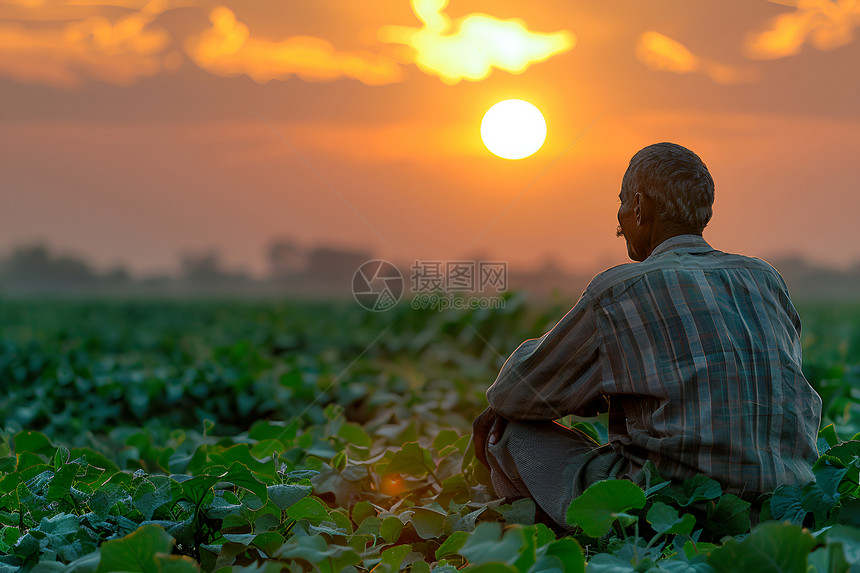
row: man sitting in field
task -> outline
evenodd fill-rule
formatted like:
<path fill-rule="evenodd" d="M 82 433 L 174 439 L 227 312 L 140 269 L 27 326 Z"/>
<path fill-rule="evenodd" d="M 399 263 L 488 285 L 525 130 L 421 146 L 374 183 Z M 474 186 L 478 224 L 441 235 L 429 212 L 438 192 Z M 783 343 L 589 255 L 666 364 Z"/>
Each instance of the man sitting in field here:
<path fill-rule="evenodd" d="M 702 473 L 720 482 L 724 491 L 749 499 L 784 484 L 804 484 L 811 480 L 822 401 L 801 372 L 800 320 L 780 274 L 764 260 L 714 250 L 701 235 L 712 214 L 714 182 L 702 160 L 690 150 L 669 142 L 645 147 L 632 158 L 621 185 L 618 236 L 625 236 L 629 258 L 637 262 L 619 265 L 595 276 L 575 306 L 545 335 L 523 342 L 509 357 L 487 392 L 489 408 L 474 421 L 475 454 L 488 468 L 496 494 L 511 499 L 530 496 L 545 513 L 563 527 L 568 503 L 596 480 L 614 478 L 641 479 L 643 465 L 650 459 L 663 477 L 680 480 Z M 593 416 L 608 409 L 608 444 L 600 446 L 584 434 L 553 421 L 568 415 Z"/>

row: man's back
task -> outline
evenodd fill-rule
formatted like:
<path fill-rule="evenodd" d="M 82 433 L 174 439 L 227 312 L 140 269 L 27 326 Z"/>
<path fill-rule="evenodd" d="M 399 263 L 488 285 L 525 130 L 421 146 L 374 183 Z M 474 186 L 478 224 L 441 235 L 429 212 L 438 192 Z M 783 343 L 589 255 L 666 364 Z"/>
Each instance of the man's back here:
<path fill-rule="evenodd" d="M 508 359 L 487 394 L 491 409 L 508 420 L 533 421 L 557 419 L 569 414 L 589 416 L 604 409 L 609 398 L 609 440 L 612 448 L 632 462 L 629 478 L 648 460 L 652 460 L 664 477 L 682 479 L 701 472 L 719 481 L 729 493 L 767 492 L 782 484 L 804 484 L 812 478 L 811 465 L 817 457 L 816 443 L 822 401 L 801 372 L 800 321 L 781 276 L 763 260 L 716 251 L 699 235 L 678 235 L 661 243 L 644 261 L 616 266 L 596 276 L 573 308 L 546 335 L 523 342 Z"/>
<path fill-rule="evenodd" d="M 810 464 L 817 457 L 816 440 L 822 403 L 801 372 L 800 320 L 780 275 L 763 260 L 713 250 L 700 236 L 682 235 L 663 242 L 645 261 L 617 266 L 595 277 L 583 298 L 592 297 L 603 362 L 600 393 L 610 397 L 609 437 L 614 449 L 639 464 L 650 458 L 665 476 L 681 478 L 700 472 L 716 478 L 732 493 L 769 491 L 783 483 L 803 483 L 811 479 Z"/>

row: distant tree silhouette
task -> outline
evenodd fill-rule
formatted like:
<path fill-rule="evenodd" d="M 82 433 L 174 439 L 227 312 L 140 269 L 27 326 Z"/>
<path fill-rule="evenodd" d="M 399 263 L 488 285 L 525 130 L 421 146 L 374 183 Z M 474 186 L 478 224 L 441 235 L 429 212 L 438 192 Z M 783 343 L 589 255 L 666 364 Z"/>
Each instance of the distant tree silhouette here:
<path fill-rule="evenodd" d="M 122 285 L 130 283 L 132 281 L 132 277 L 124 265 L 117 265 L 109 270 L 103 277 L 104 280 L 112 285 Z"/>
<path fill-rule="evenodd" d="M 369 252 L 345 250 L 331 247 L 318 247 L 311 250 L 307 256 L 307 274 L 315 279 L 326 281 L 350 281 L 356 270 L 364 263 L 373 259 L 373 255 Z"/>
<path fill-rule="evenodd" d="M 228 272 L 222 267 L 219 251 L 212 249 L 207 251 L 196 253 L 185 253 L 181 255 L 181 278 L 191 283 L 201 285 L 248 281 L 249 277 L 243 272 Z"/>
<path fill-rule="evenodd" d="M 276 278 L 290 276 L 304 271 L 306 266 L 306 260 L 305 253 L 292 241 L 285 239 L 276 239 L 267 246 L 266 257 L 269 263 L 269 267 L 270 275 Z"/>
<path fill-rule="evenodd" d="M 32 244 L 17 247 L 0 267 L 0 279 L 4 285 L 17 288 L 24 288 L 31 287 L 41 289 L 45 287 L 61 288 L 65 286 L 90 286 L 98 283 L 100 277 L 97 273 L 88 263 L 81 259 L 70 255 L 54 255 L 47 246 L 40 244 Z"/>

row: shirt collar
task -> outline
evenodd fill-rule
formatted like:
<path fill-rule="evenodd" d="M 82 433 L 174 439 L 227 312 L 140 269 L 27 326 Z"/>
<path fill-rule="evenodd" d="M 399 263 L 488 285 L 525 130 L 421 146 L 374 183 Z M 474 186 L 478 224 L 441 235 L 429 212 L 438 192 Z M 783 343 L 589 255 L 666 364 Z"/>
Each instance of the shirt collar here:
<path fill-rule="evenodd" d="M 690 253 L 697 253 L 710 251 L 714 250 L 705 240 L 701 235 L 689 234 L 684 234 L 675 236 L 665 240 L 654 248 L 649 257 L 670 251 L 682 251 Z"/>

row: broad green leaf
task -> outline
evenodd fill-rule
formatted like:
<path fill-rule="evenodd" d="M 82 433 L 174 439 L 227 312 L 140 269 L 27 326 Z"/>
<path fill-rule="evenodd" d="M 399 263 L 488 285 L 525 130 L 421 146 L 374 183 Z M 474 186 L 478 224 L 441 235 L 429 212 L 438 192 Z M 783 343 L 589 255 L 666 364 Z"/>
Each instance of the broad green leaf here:
<path fill-rule="evenodd" d="M 420 507 L 412 509 L 414 512 L 411 521 L 418 535 L 423 539 L 437 538 L 443 533 L 445 518 L 447 514 L 443 512 L 438 512 L 427 508 Z"/>
<path fill-rule="evenodd" d="M 69 563 L 66 567 L 66 573 L 96 573 L 101 557 L 100 550 L 95 551 L 85 555 Z"/>
<path fill-rule="evenodd" d="M 140 482 L 132 495 L 132 503 L 140 512 L 145 520 L 150 520 L 157 509 L 179 497 L 182 490 L 181 485 L 175 481 L 165 476 L 150 476 Z"/>
<path fill-rule="evenodd" d="M 14 456 L 7 456 L 3 457 L 0 457 L 0 473 L 11 473 L 15 471 L 17 466 L 17 458 Z"/>
<path fill-rule="evenodd" d="M 251 456 L 257 459 L 261 459 L 268 458 L 274 454 L 280 454 L 284 452 L 285 448 L 281 441 L 273 439 L 268 439 L 266 440 L 262 440 L 255 444 L 253 446 L 250 451 Z"/>
<path fill-rule="evenodd" d="M 363 427 L 352 422 L 347 422 L 342 425 L 336 434 L 348 443 L 361 447 L 370 447 L 372 444 L 372 440 Z"/>
<path fill-rule="evenodd" d="M 293 504 L 286 509 L 286 513 L 289 518 L 294 520 L 305 519 L 309 521 L 315 525 L 319 525 L 322 521 L 329 520 L 329 515 L 328 508 L 316 498 L 312 497 L 304 497 Z"/>
<path fill-rule="evenodd" d="M 389 543 L 396 543 L 398 540 L 404 526 L 401 520 L 394 516 L 386 516 L 381 522 L 379 526 L 379 535 Z"/>
<path fill-rule="evenodd" d="M 460 437 L 456 431 L 448 429 L 446 429 L 439 432 L 434 439 L 432 443 L 431 448 L 438 453 L 444 448 L 455 443 Z"/>
<path fill-rule="evenodd" d="M 174 541 L 161 526 L 155 525 L 146 525 L 120 539 L 105 542 L 101 547 L 101 557 L 97 571 L 99 573 L 124 572 L 156 573 L 161 570 L 155 556 L 159 553 L 170 553 Z"/>
<path fill-rule="evenodd" d="M 771 522 L 758 525 L 742 542 L 730 538 L 723 546 L 713 550 L 708 557 L 708 563 L 719 573 L 735 573 L 739 571 L 749 571 L 759 573 L 806 573 L 808 554 L 817 541 L 807 532 L 798 526 Z"/>
<path fill-rule="evenodd" d="M 121 483 L 121 480 L 114 481 L 113 478 L 101 486 L 89 499 L 87 503 L 91 511 L 103 519 L 107 518 L 111 511 L 118 503 L 131 504 L 132 498 Z"/>
<path fill-rule="evenodd" d="M 309 536 L 299 527 L 295 532 L 280 549 L 276 550 L 273 557 L 283 559 L 291 558 L 295 559 L 297 558 L 304 559 L 313 564 L 319 563 L 331 557 L 339 555 L 343 553 L 343 549 L 336 546 L 330 546 L 322 535 L 317 535 Z"/>
<path fill-rule="evenodd" d="M 556 534 L 549 527 L 542 523 L 537 523 L 533 526 L 536 528 L 536 536 L 537 546 L 540 547 L 546 545 L 550 543 L 556 539 Z"/>
<path fill-rule="evenodd" d="M 419 446 L 417 442 L 408 442 L 403 445 L 401 449 L 396 451 L 392 459 L 386 468 L 386 473 L 411 475 L 420 478 L 436 468 L 431 453 L 427 450 Z"/>
<path fill-rule="evenodd" d="M 802 493 L 801 489 L 797 486 L 783 485 L 777 488 L 770 499 L 770 510 L 773 518 L 779 521 L 788 521 L 801 526 L 808 512 L 803 508 L 801 499 Z"/>
<path fill-rule="evenodd" d="M 860 440 L 856 440 L 852 439 L 852 440 L 832 445 L 826 452 L 826 455 L 834 457 L 840 460 L 844 466 L 848 466 L 855 458 L 860 457 Z M 824 456 L 825 452 L 821 452 Z"/>
<path fill-rule="evenodd" d="M 750 503 L 743 500 L 733 494 L 726 494 L 721 497 L 713 507 L 708 506 L 707 515 L 708 523 L 713 530 L 715 536 L 719 537 L 723 535 L 737 535 L 748 532 L 751 524 L 749 513 Z"/>
<path fill-rule="evenodd" d="M 518 535 L 523 539 L 524 543 L 519 551 L 519 555 L 512 565 L 519 571 L 529 571 L 535 563 L 537 558 L 536 549 L 536 529 L 533 525 L 517 528 Z M 509 530 L 505 535 L 513 535 L 512 530 Z"/>
<path fill-rule="evenodd" d="M 467 434 L 462 436 L 461 436 L 451 444 L 442 448 L 437 451 L 437 456 L 444 457 L 453 454 L 454 452 L 458 452 L 464 455 L 464 460 L 466 451 L 472 439 L 472 434 Z"/>
<path fill-rule="evenodd" d="M 232 465 L 227 471 L 219 475 L 202 475 L 196 476 L 181 483 L 184 498 L 195 504 L 200 504 L 206 495 L 217 483 L 224 482 L 245 488 L 258 496 L 264 505 L 268 499 L 267 487 L 255 478 L 248 468 L 237 462 Z"/>
<path fill-rule="evenodd" d="M 298 422 L 297 420 L 285 425 L 281 423 L 263 421 L 259 421 L 252 426 L 248 436 L 252 439 L 262 441 L 268 439 L 274 439 L 279 441 L 287 447 L 296 438 L 298 427 Z"/>
<path fill-rule="evenodd" d="M 502 515 L 506 522 L 510 524 L 533 525 L 535 520 L 536 508 L 534 501 L 530 498 L 523 498 L 514 501 L 510 504 L 505 504 L 496 508 L 496 511 Z"/>
<path fill-rule="evenodd" d="M 284 544 L 284 538 L 280 533 L 273 531 L 256 534 L 251 543 L 262 550 L 267 556 L 271 556 L 278 549 Z"/>
<path fill-rule="evenodd" d="M 607 531 L 620 513 L 636 508 L 642 508 L 646 502 L 644 493 L 639 486 L 628 480 L 603 480 L 592 485 L 570 503 L 567 512 L 567 524 L 580 526 L 586 534 L 592 537 L 599 537 Z"/>
<path fill-rule="evenodd" d="M 121 471 L 115 462 L 112 461 L 104 455 L 90 448 L 74 448 L 70 450 L 70 459 L 75 460 L 81 458 L 85 459 L 88 464 L 105 470 L 106 476 Z"/>
<path fill-rule="evenodd" d="M 337 528 L 345 531 L 350 535 L 354 530 L 353 523 L 347 514 L 347 510 L 343 508 L 336 508 L 329 511 L 329 515 L 335 524 Z"/>
<path fill-rule="evenodd" d="M 275 480 L 277 473 L 277 469 L 273 460 L 269 458 L 262 461 L 256 458 L 252 455 L 248 444 L 237 444 L 225 449 L 211 449 L 207 452 L 207 456 L 211 463 L 217 464 L 235 470 L 238 468 L 243 467 L 269 479 Z"/>
<path fill-rule="evenodd" d="M 841 545 L 843 560 L 853 567 L 860 563 L 860 532 L 857 528 L 839 525 L 835 525 L 824 533 L 828 546 Z"/>
<path fill-rule="evenodd" d="M 563 573 L 584 573 L 586 565 L 585 557 L 579 544 L 572 538 L 566 537 L 551 542 L 546 547 L 544 555 L 556 557 L 561 563 L 563 568 Z M 542 551 L 539 547 L 538 551 Z"/>
<path fill-rule="evenodd" d="M 76 533 L 80 527 L 80 520 L 79 516 L 71 514 L 58 514 L 51 517 L 43 517 L 39 525 L 38 530 L 46 534 L 51 534 L 57 536 L 67 536 Z"/>
<path fill-rule="evenodd" d="M 53 466 L 47 465 L 41 457 L 33 452 L 26 451 L 16 454 L 16 467 L 18 472 L 24 472 L 29 469 L 30 471 L 34 468 L 46 468 L 44 469 L 54 470 Z M 22 476 L 22 479 L 27 479 Z"/>
<path fill-rule="evenodd" d="M 48 489 L 47 498 L 50 501 L 56 501 L 70 495 L 72 485 L 79 472 L 84 473 L 85 470 L 77 464 L 72 463 L 63 465 L 60 468 L 55 474 Z"/>
<path fill-rule="evenodd" d="M 40 548 L 39 542 L 32 533 L 26 533 L 18 539 L 13 549 L 13 554 L 25 558 L 32 555 L 38 556 Z"/>
<path fill-rule="evenodd" d="M 278 485 L 267 486 L 268 497 L 279 509 L 284 510 L 303 498 L 309 496 L 313 491 L 312 486 L 292 484 L 276 484 Z"/>
<path fill-rule="evenodd" d="M 401 565 L 406 555 L 412 551 L 411 545 L 405 544 L 388 548 L 382 551 L 380 563 L 374 568 L 374 572 L 383 573 L 393 573 L 401 571 Z"/>
<path fill-rule="evenodd" d="M 680 491 L 675 487 L 670 488 L 663 490 L 663 493 L 673 498 L 677 503 L 683 507 L 688 506 L 698 501 L 704 501 L 718 498 L 722 493 L 722 489 L 719 483 L 703 474 L 699 474 L 683 481 L 680 487 Z"/>
<path fill-rule="evenodd" d="M 661 502 L 655 502 L 649 510 L 647 516 L 647 520 L 652 526 L 654 530 L 660 533 L 689 535 L 696 523 L 695 517 L 689 513 L 680 518 L 677 509 L 671 507 Z"/>
<path fill-rule="evenodd" d="M 369 516 L 377 516 L 377 511 L 369 501 L 359 501 L 353 506 L 352 513 L 352 519 L 356 524 L 360 524 Z"/>
<path fill-rule="evenodd" d="M 807 569 L 807 573 L 828 573 L 849 571 L 850 566 L 845 559 L 842 543 L 832 543 L 824 547 L 820 547 L 809 554 Z"/>
<path fill-rule="evenodd" d="M 436 559 L 439 560 L 453 554 L 457 554 L 469 538 L 470 534 L 464 531 L 455 531 L 448 537 L 436 551 L 435 554 Z"/>
<path fill-rule="evenodd" d="M 840 442 L 833 424 L 829 424 L 823 428 L 819 431 L 818 437 L 824 439 L 830 447 L 836 446 Z M 823 454 L 825 452 L 819 452 Z"/>
<path fill-rule="evenodd" d="M 502 535 L 501 523 L 496 522 L 481 522 L 463 545 L 457 552 L 468 559 L 471 564 L 478 565 L 497 562 L 511 565 L 518 560 L 521 551 L 527 544 L 521 526 L 513 526 Z"/>
<path fill-rule="evenodd" d="M 374 538 L 380 536 L 381 520 L 376 516 L 368 516 L 361 522 L 355 531 L 355 535 L 372 535 Z"/>
<path fill-rule="evenodd" d="M 486 505 L 464 515 L 455 521 L 453 528 L 454 531 L 463 531 L 470 532 L 474 531 L 476 519 L 487 509 Z"/>
<path fill-rule="evenodd" d="M 849 466 L 845 467 L 843 463 L 839 458 L 829 455 L 822 455 L 813 466 L 813 472 L 815 476 L 815 481 L 804 486 L 801 495 L 801 502 L 804 510 L 814 512 L 816 523 L 820 528 L 827 520 L 831 511 L 839 501 L 840 495 L 837 490 L 846 473 L 853 467 L 853 460 L 849 462 Z"/>
<path fill-rule="evenodd" d="M 18 454 L 25 452 L 30 452 L 42 456 L 50 460 L 54 455 L 56 448 L 46 436 L 40 432 L 24 430 L 14 436 L 14 451 Z"/>
<path fill-rule="evenodd" d="M 445 493 L 463 493 L 468 494 L 470 491 L 470 487 L 462 473 L 458 473 L 443 480 L 442 485 L 442 491 Z"/>

